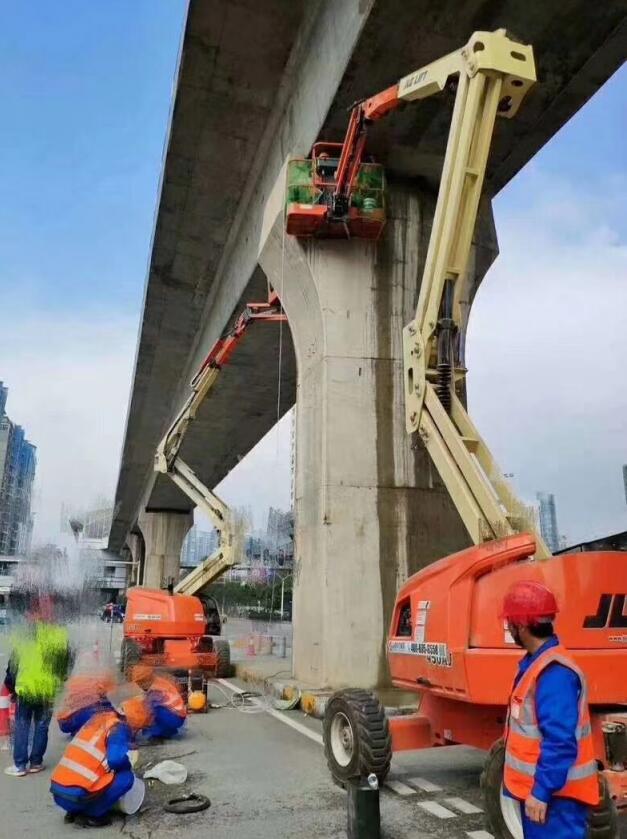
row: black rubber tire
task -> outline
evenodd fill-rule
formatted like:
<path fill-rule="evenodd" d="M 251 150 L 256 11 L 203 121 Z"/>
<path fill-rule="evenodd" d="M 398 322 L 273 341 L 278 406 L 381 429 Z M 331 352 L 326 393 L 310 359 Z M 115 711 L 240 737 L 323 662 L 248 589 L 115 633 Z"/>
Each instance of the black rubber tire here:
<path fill-rule="evenodd" d="M 389 724 L 382 706 L 377 697 L 370 692 L 362 689 L 347 689 L 335 693 L 328 702 L 323 722 L 323 732 L 324 748 L 327 764 L 335 782 L 342 786 L 354 778 L 364 778 L 375 773 L 381 785 L 389 772 L 392 754 L 392 744 Z M 339 713 L 349 721 L 353 739 L 353 753 L 349 763 L 345 767 L 336 761 L 331 744 L 331 734 L 333 722 Z"/>
<path fill-rule="evenodd" d="M 505 747 L 503 739 L 494 743 L 488 755 L 481 777 L 481 787 L 483 792 L 486 816 L 491 831 L 496 839 L 513 839 L 505 823 L 501 808 L 500 793 L 503 776 L 505 753 Z M 606 782 L 602 775 L 598 775 L 601 791 L 601 800 L 599 805 L 591 811 L 590 818 L 588 839 L 618 839 L 618 818 L 615 806 L 610 796 Z"/>
<path fill-rule="evenodd" d="M 120 669 L 125 678 L 130 680 L 131 676 L 132 668 L 140 662 L 142 656 L 141 649 L 137 643 L 130 639 L 124 638 L 121 645 L 120 664 Z"/>
<path fill-rule="evenodd" d="M 163 807 L 166 812 L 177 814 L 189 814 L 199 812 L 207 809 L 212 805 L 208 797 L 199 794 L 193 793 L 188 795 L 169 800 Z"/>
<path fill-rule="evenodd" d="M 487 757 L 481 776 L 480 783 L 484 799 L 485 812 L 489 828 L 496 839 L 513 839 L 504 819 L 501 806 L 501 788 L 503 780 L 505 753 L 505 745 L 502 739 L 493 744 Z"/>
<path fill-rule="evenodd" d="M 213 643 L 217 656 L 217 664 L 216 673 L 219 678 L 225 678 L 231 676 L 231 669 L 230 646 L 229 642 L 226 640 L 213 639 Z"/>
<path fill-rule="evenodd" d="M 614 803 L 610 796 L 606 780 L 602 775 L 599 775 L 600 793 L 600 804 L 590 812 L 589 831 L 588 839 L 618 839 L 618 814 Z"/>

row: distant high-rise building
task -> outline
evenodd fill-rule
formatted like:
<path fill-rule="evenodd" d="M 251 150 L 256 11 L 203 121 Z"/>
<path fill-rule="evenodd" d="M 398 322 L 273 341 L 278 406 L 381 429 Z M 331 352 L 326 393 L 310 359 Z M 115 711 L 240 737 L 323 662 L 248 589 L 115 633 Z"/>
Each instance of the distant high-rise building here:
<path fill-rule="evenodd" d="M 11 555 L 25 554 L 29 551 L 33 525 L 31 509 L 32 489 L 36 466 L 36 448 L 26 440 L 24 429 L 10 420 L 6 413 L 8 390 L 0 381 L 0 555 Z"/>
<path fill-rule="evenodd" d="M 181 551 L 181 566 L 189 568 L 197 566 L 213 553 L 217 546 L 217 533 L 215 530 L 211 531 L 205 531 L 199 530 L 195 524 L 188 532 L 183 543 Z"/>
<path fill-rule="evenodd" d="M 555 499 L 554 494 L 542 492 L 537 494 L 537 498 L 539 503 L 539 519 L 541 535 L 549 548 L 552 552 L 558 551 L 560 547 L 560 539 L 557 521 Z"/>
<path fill-rule="evenodd" d="M 623 479 L 625 496 L 626 504 L 627 502 L 627 464 L 625 464 L 622 468 L 623 474 Z"/>
<path fill-rule="evenodd" d="M 271 564 L 285 565 L 293 560 L 294 531 L 294 515 L 292 510 L 284 511 L 270 507 L 268 513 L 268 519 L 265 539 L 269 560 Z"/>

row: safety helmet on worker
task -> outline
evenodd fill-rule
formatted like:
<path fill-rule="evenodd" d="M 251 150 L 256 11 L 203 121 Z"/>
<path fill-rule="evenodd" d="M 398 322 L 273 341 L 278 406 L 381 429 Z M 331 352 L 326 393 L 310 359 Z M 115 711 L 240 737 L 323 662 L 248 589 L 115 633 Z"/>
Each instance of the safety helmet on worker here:
<path fill-rule="evenodd" d="M 537 623 L 547 623 L 553 621 L 559 610 L 555 596 L 547 586 L 540 582 L 532 580 L 523 580 L 513 584 L 505 596 L 501 616 L 505 620 L 515 625 L 527 626 Z"/>
<path fill-rule="evenodd" d="M 131 675 L 131 680 L 145 690 L 149 686 L 154 674 L 154 669 L 152 666 L 144 664 L 137 664 L 132 668 Z"/>
<path fill-rule="evenodd" d="M 120 703 L 117 709 L 119 714 L 124 717 L 132 731 L 136 732 L 151 725 L 152 723 L 152 713 L 147 701 L 142 697 L 138 696 L 127 699 Z"/>

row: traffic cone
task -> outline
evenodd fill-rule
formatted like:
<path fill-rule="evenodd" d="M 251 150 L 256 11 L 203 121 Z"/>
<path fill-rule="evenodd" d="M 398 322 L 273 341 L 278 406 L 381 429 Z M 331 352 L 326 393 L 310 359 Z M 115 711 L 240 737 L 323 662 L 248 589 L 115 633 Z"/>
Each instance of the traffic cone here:
<path fill-rule="evenodd" d="M 10 749 L 11 723 L 11 719 L 10 709 L 11 703 L 10 694 L 5 685 L 3 683 L 0 692 L 0 750 L 5 751 Z"/>

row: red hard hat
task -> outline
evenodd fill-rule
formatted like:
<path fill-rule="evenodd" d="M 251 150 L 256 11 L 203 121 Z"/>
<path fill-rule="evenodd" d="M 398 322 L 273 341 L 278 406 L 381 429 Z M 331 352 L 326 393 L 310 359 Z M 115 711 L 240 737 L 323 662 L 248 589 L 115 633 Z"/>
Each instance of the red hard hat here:
<path fill-rule="evenodd" d="M 502 613 L 502 618 L 518 624 L 526 625 L 537 621 L 552 620 L 558 612 L 558 608 L 556 598 L 549 588 L 537 581 L 521 581 L 512 585 L 504 599 Z"/>

